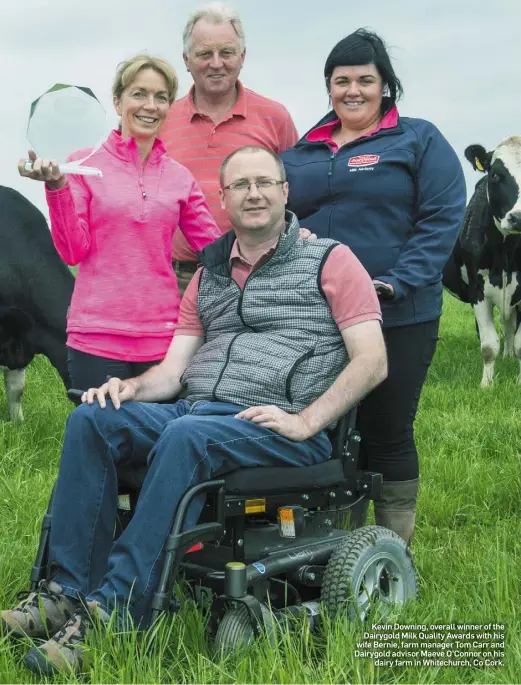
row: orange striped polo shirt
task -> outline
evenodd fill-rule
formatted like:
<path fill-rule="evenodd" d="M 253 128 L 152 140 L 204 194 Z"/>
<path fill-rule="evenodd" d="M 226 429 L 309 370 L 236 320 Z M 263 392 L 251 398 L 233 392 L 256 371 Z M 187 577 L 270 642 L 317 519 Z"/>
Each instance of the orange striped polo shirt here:
<path fill-rule="evenodd" d="M 237 81 L 238 96 L 236 102 L 226 118 L 217 125 L 207 116 L 197 111 L 193 98 L 194 85 L 187 95 L 173 104 L 160 132 L 161 138 L 167 148 L 167 154 L 189 169 L 202 188 L 214 219 L 223 233 L 231 228 L 227 214 L 220 206 L 219 193 L 219 167 L 229 153 L 246 145 L 260 145 L 279 153 L 298 142 L 298 135 L 291 116 L 284 106 L 246 88 Z M 197 257 L 180 231 L 176 230 L 174 237 L 173 259 L 181 261 L 197 261 Z"/>

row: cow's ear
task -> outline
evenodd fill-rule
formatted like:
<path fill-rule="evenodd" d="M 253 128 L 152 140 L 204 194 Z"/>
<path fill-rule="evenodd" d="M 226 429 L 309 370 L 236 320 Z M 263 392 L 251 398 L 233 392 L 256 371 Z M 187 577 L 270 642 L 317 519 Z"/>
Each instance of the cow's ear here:
<path fill-rule="evenodd" d="M 27 334 L 32 329 L 32 320 L 28 314 L 27 314 L 21 309 L 17 307 L 10 307 L 0 313 L 0 323 L 3 329 L 8 331 L 11 334 L 18 336 Z"/>
<path fill-rule="evenodd" d="M 492 152 L 487 152 L 482 145 L 474 144 L 469 146 L 465 150 L 465 157 L 471 164 L 475 170 L 485 173 L 489 171 L 492 156 Z"/>

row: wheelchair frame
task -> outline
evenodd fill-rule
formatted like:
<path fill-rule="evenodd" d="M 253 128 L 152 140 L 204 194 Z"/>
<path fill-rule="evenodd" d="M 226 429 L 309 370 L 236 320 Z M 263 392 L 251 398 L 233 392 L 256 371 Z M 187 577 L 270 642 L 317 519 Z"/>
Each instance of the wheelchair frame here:
<path fill-rule="evenodd" d="M 356 408 L 342 418 L 330 436 L 332 447 L 331 459 L 339 459 L 344 479 L 330 486 L 305 488 L 296 492 L 265 495 L 265 511 L 263 517 L 246 515 L 246 504 L 249 499 L 259 500 L 259 494 L 226 494 L 226 476 L 201 483 L 188 489 L 179 503 L 169 535 L 165 543 L 163 565 L 157 589 L 152 598 L 152 623 L 164 612 L 177 610 L 178 604 L 174 596 L 174 585 L 180 573 L 193 585 L 198 599 L 212 598 L 211 624 L 214 630 L 229 605 L 246 607 L 254 634 L 258 635 L 265 625 L 262 605 L 267 601 L 281 611 L 288 608 L 288 594 L 292 597 L 291 612 L 318 615 L 313 609 L 320 593 L 326 565 L 332 553 L 350 533 L 337 528 L 339 516 L 365 500 L 378 498 L 382 481 L 381 474 L 356 470 L 361 437 L 355 428 L 356 413 Z M 39 547 L 30 577 L 31 590 L 36 590 L 39 581 L 47 575 L 48 547 L 51 524 L 52 496 L 43 519 Z M 305 512 L 305 533 L 295 538 L 281 537 L 279 526 L 273 522 L 279 508 L 287 505 L 301 507 Z M 187 511 L 193 499 L 202 493 L 209 495 L 198 523 L 193 529 L 183 530 Z"/>

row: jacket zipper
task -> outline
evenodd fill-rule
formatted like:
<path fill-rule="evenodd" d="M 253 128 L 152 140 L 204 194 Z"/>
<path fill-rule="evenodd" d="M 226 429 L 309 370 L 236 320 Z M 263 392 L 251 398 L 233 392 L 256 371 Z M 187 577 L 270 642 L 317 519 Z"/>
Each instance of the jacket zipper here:
<path fill-rule="evenodd" d="M 245 327 L 250 328 L 252 331 L 256 329 L 247 325 L 243 317 L 242 309 L 243 293 L 247 282 L 251 275 L 251 271 L 244 284 L 242 290 L 238 283 L 232 278 L 233 282 L 238 286 L 240 292 L 239 297 L 237 303 L 237 314 Z"/>
<path fill-rule="evenodd" d="M 219 384 L 229 363 L 229 361 L 231 354 L 231 350 L 232 346 L 235 341 L 241 334 L 239 333 L 234 336 L 230 342 L 227 352 L 226 359 L 225 363 L 214 386 L 212 393 L 212 401 L 217 401 L 216 392 Z"/>
<path fill-rule="evenodd" d="M 146 206 L 147 194 L 144 187 L 144 179 L 142 174 L 139 178 L 139 185 L 141 193 L 142 198 L 141 205 L 140 218 L 144 219 L 145 218 L 146 210 L 145 212 Z"/>
<path fill-rule="evenodd" d="M 330 145 L 326 143 L 326 144 L 330 151 L 328 174 L 328 185 L 329 193 L 332 199 L 332 187 L 333 167 L 335 158 L 335 154 L 333 150 Z M 332 200 L 333 206 L 330 215 L 328 229 L 328 237 L 331 238 L 332 218 L 334 210 L 334 200 Z"/>
<path fill-rule="evenodd" d="M 243 312 L 242 308 L 244 291 L 248 282 L 248 281 L 251 276 L 252 272 L 250 272 L 244 284 L 239 297 L 237 307 L 237 311 L 238 315 L 244 326 L 252 330 L 256 330 L 247 324 L 246 323 L 243 316 Z"/>
<path fill-rule="evenodd" d="M 259 268 L 254 271 L 250 271 L 242 289 L 238 300 L 237 313 L 243 324 L 255 332 L 255 328 L 247 324 L 244 319 L 242 310 L 243 298 L 246 287 L 250 279 L 253 275 L 258 273 L 269 263 L 276 253 L 278 248 L 278 244 L 277 247 L 273 253 L 268 259 L 267 261 L 262 264 Z"/>
<path fill-rule="evenodd" d="M 332 221 L 336 203 L 333 198 L 332 187 L 334 164 L 335 160 L 344 149 L 354 147 L 354 146 L 363 142 L 369 141 L 389 135 L 397 134 L 399 131 L 391 130 L 387 133 L 383 132 L 363 139 L 356 139 L 348 143 L 347 143 L 337 150 L 336 154 L 328 143 L 324 142 L 323 144 L 326 145 L 330 152 L 328 172 L 328 188 L 331 201 L 332 207 L 329 219 L 328 230 L 328 237 L 331 238 L 332 228 Z"/>

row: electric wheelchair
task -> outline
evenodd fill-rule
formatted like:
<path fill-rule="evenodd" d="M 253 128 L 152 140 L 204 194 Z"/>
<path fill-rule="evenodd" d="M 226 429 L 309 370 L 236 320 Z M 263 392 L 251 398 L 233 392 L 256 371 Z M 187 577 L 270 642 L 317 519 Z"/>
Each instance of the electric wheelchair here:
<path fill-rule="evenodd" d="M 354 520 L 371 500 L 378 498 L 382 481 L 381 474 L 356 469 L 361 438 L 355 428 L 356 409 L 340 420 L 330 435 L 332 454 L 328 461 L 307 467 L 280 466 L 240 468 L 188 489 L 179 504 L 166 544 L 160 580 L 152 601 L 152 622 L 163 612 L 176 611 L 180 605 L 174 594 L 174 585 L 181 577 L 192 586 L 196 599 L 210 607 L 210 626 L 216 649 L 225 654 L 241 649 L 261 634 L 273 635 L 273 622 L 288 616 L 304 616 L 312 629 L 320 624 L 323 611 L 347 614 L 350 619 L 383 616 L 390 610 L 417 595 L 416 574 L 412 558 L 403 540 L 393 532 L 378 526 L 356 527 Z M 51 517 L 52 497 L 42 524 L 39 548 L 31 574 L 31 590 L 35 590 L 39 581 L 47 576 L 47 556 Z M 135 482 L 120 483 L 120 532 L 132 512 L 142 474 L 134 474 Z M 191 501 L 202 493 L 207 494 L 206 502 L 197 525 L 188 531 L 184 529 L 185 516 Z M 81 393 L 69 390 L 69 396 L 78 404 Z"/>

